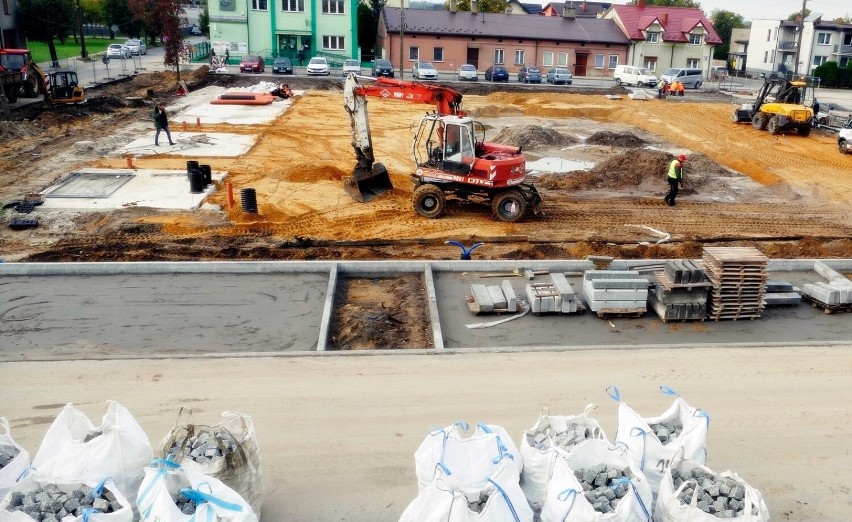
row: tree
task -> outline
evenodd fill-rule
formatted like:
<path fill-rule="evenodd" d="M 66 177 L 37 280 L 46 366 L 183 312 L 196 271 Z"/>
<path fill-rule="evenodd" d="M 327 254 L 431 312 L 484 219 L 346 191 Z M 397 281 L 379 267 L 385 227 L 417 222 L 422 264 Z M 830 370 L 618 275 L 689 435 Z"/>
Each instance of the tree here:
<path fill-rule="evenodd" d="M 790 21 L 798 21 L 799 19 L 802 15 L 802 11 L 796 11 L 788 16 L 787 20 Z M 804 12 L 804 17 L 806 18 L 811 15 L 811 10 L 805 7 Z"/>
<path fill-rule="evenodd" d="M 58 58 L 53 38 L 63 41 L 71 33 L 76 19 L 75 12 L 75 7 L 72 0 L 19 0 L 17 12 L 18 23 L 28 39 L 35 41 L 46 43 L 53 63 L 58 67 Z"/>
<path fill-rule="evenodd" d="M 839 24 L 852 24 L 852 19 L 847 13 L 847 15 L 843 17 L 839 17 L 834 19 L 833 22 Z"/>
<path fill-rule="evenodd" d="M 485 13 L 504 13 L 508 5 L 508 0 L 478 0 L 477 5 L 477 11 Z M 471 11 L 471 0 L 458 0 L 456 4 L 457 10 L 462 12 Z M 449 11 L 450 5 L 448 1 L 444 3 L 444 9 Z"/>
<path fill-rule="evenodd" d="M 127 0 L 129 9 L 133 14 L 133 19 L 142 22 L 150 35 L 161 34 L 165 52 L 164 64 L 168 66 L 175 66 L 177 71 L 177 81 L 180 82 L 180 62 L 184 47 L 184 39 L 181 29 L 187 22 L 180 0 Z"/>
<path fill-rule="evenodd" d="M 714 48 L 714 58 L 727 60 L 728 55 L 730 48 L 732 31 L 736 28 L 741 28 L 746 26 L 743 16 L 733 12 L 725 10 L 714 10 L 711 14 L 710 18 L 717 33 L 722 40 L 722 44 Z"/>
<path fill-rule="evenodd" d="M 648 6 L 659 6 L 676 7 L 701 8 L 700 3 L 693 0 L 646 0 L 645 3 Z M 637 0 L 632 0 L 627 4 L 632 5 L 637 5 Z"/>
<path fill-rule="evenodd" d="M 202 11 L 199 13 L 198 22 L 199 27 L 203 34 L 210 36 L 210 23 L 209 8 L 207 3 L 205 1 Z"/>
<path fill-rule="evenodd" d="M 103 19 L 110 27 L 117 26 L 122 33 L 128 36 L 139 37 L 142 32 L 142 25 L 139 21 L 135 21 L 131 13 L 128 8 L 128 0 L 103 0 L 102 6 L 103 8 Z M 115 39 L 115 33 L 110 28 L 110 37 Z"/>
<path fill-rule="evenodd" d="M 368 50 L 373 49 L 377 42 L 377 23 L 375 20 L 370 6 L 362 2 L 359 2 L 358 9 L 358 45 L 363 50 Z"/>

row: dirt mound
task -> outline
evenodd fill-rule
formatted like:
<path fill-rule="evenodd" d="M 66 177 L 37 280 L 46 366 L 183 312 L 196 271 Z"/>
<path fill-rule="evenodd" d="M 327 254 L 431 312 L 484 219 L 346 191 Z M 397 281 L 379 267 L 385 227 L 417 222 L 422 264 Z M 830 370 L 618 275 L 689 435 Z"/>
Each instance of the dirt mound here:
<path fill-rule="evenodd" d="M 536 125 L 523 125 L 503 128 L 491 141 L 501 144 L 516 146 L 529 150 L 546 147 L 559 146 L 565 146 L 576 143 L 577 139 L 555 130 Z"/>
<path fill-rule="evenodd" d="M 33 135 L 37 135 L 44 132 L 44 127 L 38 121 L 0 121 L 0 138 L 6 141 Z"/>
<path fill-rule="evenodd" d="M 615 146 L 625 148 L 640 148 L 645 146 L 646 142 L 640 138 L 631 133 L 619 133 L 608 131 L 601 131 L 595 133 L 585 141 L 589 144 L 611 146 Z"/>

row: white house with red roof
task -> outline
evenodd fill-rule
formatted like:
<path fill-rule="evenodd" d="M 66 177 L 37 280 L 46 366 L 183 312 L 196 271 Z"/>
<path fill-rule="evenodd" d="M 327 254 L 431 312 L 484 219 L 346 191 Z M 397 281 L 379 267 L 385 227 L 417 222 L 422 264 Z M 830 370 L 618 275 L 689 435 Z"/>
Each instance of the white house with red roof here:
<path fill-rule="evenodd" d="M 698 68 L 704 71 L 705 77 L 709 77 L 713 48 L 722 43 L 712 24 L 704 15 L 701 9 L 692 8 L 657 6 L 646 6 L 644 0 L 638 0 L 637 5 L 612 5 L 601 17 L 613 20 L 629 40 L 627 64 L 646 67 L 658 75 L 669 68 Z"/>

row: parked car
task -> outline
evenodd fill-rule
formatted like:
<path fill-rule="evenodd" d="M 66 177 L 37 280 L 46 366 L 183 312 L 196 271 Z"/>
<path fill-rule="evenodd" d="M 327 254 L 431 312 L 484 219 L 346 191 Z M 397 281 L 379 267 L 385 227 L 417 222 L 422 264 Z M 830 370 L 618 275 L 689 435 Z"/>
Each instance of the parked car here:
<path fill-rule="evenodd" d="M 487 68 L 484 75 L 484 79 L 487 81 L 491 81 L 495 82 L 499 81 L 508 82 L 509 80 L 509 75 L 508 71 L 505 67 L 501 66 L 494 65 Z"/>
<path fill-rule="evenodd" d="M 194 36 L 202 36 L 203 34 L 199 26 L 195 25 L 194 24 L 190 30 L 190 34 Z"/>
<path fill-rule="evenodd" d="M 110 44 L 107 49 L 106 56 L 111 59 L 114 58 L 130 58 L 131 54 L 131 50 L 121 44 Z"/>
<path fill-rule="evenodd" d="M 658 80 L 649 69 L 645 68 L 626 65 L 618 65 L 615 69 L 613 75 L 615 81 L 618 86 L 623 84 L 640 87 L 652 87 L 656 85 Z"/>
<path fill-rule="evenodd" d="M 378 59 L 374 61 L 371 71 L 372 77 L 378 77 L 382 76 L 390 78 L 394 78 L 394 71 L 393 66 L 389 60 L 383 59 Z"/>
<path fill-rule="evenodd" d="M 518 80 L 525 83 L 541 84 L 541 73 L 539 69 L 535 67 L 529 67 L 523 66 L 519 71 L 518 76 Z"/>
<path fill-rule="evenodd" d="M 278 57 L 273 60 L 272 66 L 272 74 L 293 74 L 293 67 L 292 63 L 290 59 L 286 57 Z"/>
<path fill-rule="evenodd" d="M 130 50 L 132 55 L 143 55 L 147 54 L 147 47 L 145 43 L 140 39 L 128 39 L 123 45 Z"/>
<path fill-rule="evenodd" d="M 346 75 L 350 73 L 354 73 L 360 76 L 361 72 L 361 64 L 359 60 L 355 59 L 345 59 L 343 65 L 343 74 Z"/>
<path fill-rule="evenodd" d="M 251 72 L 260 73 L 265 71 L 265 64 L 263 58 L 258 55 L 247 54 L 242 57 L 240 63 L 240 72 Z"/>
<path fill-rule="evenodd" d="M 548 83 L 553 83 L 554 85 L 561 84 L 571 85 L 573 81 L 573 76 L 566 68 L 562 68 L 556 67 L 549 70 L 547 74 L 546 79 Z"/>
<path fill-rule="evenodd" d="M 852 118 L 846 124 L 839 132 L 837 141 L 840 153 L 843 154 L 848 154 L 852 153 Z"/>
<path fill-rule="evenodd" d="M 437 70 L 431 62 L 415 62 L 412 70 L 412 74 L 415 79 L 430 80 L 437 80 L 438 76 Z"/>
<path fill-rule="evenodd" d="M 458 75 L 458 80 L 463 80 L 478 81 L 478 72 L 475 66 L 468 64 L 464 64 L 459 68 Z"/>
<path fill-rule="evenodd" d="M 691 68 L 669 68 L 659 78 L 671 84 L 675 79 L 686 87 L 692 87 L 696 89 L 700 88 L 703 81 L 703 72 L 701 69 Z"/>
<path fill-rule="evenodd" d="M 330 70 L 329 65 L 325 57 L 313 57 L 309 62 L 307 66 L 307 75 L 330 75 Z"/>

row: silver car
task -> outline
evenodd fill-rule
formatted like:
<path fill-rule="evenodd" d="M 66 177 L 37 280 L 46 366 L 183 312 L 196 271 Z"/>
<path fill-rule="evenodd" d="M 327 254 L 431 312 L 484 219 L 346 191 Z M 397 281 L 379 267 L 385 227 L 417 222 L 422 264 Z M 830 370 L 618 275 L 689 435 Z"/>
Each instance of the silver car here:
<path fill-rule="evenodd" d="M 330 70 L 329 65 L 325 57 L 313 57 L 309 62 L 307 66 L 307 75 L 330 75 Z"/>
<path fill-rule="evenodd" d="M 147 54 L 147 47 L 145 43 L 140 39 L 127 39 L 123 46 L 130 50 L 132 55 L 143 55 Z"/>
<path fill-rule="evenodd" d="M 106 56 L 111 59 L 114 58 L 131 58 L 131 50 L 121 44 L 110 44 L 107 49 Z"/>
<path fill-rule="evenodd" d="M 415 62 L 412 70 L 412 74 L 415 79 L 433 80 L 437 80 L 438 76 L 438 71 L 431 62 Z"/>
<path fill-rule="evenodd" d="M 547 83 L 571 85 L 573 81 L 573 77 L 571 73 L 565 68 L 556 67 L 549 69 L 546 78 Z"/>

